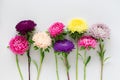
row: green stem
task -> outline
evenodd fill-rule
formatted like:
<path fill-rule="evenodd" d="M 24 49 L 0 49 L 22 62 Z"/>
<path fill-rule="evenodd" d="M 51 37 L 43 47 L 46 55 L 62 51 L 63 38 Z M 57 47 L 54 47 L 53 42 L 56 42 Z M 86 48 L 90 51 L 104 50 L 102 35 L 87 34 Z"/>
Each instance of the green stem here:
<path fill-rule="evenodd" d="M 78 80 L 78 53 L 79 55 L 78 51 L 78 47 L 77 40 L 76 41 L 76 80 Z"/>
<path fill-rule="evenodd" d="M 41 70 L 44 57 L 44 52 L 43 54 L 42 49 L 40 49 L 40 65 L 38 69 L 37 80 L 39 80 L 40 76 L 40 74 Z"/>
<path fill-rule="evenodd" d="M 100 55 L 101 65 L 101 69 L 100 76 L 100 80 L 103 80 L 103 73 L 104 61 L 104 54 L 106 54 L 102 52 L 104 52 L 104 46 L 102 45 L 104 45 L 101 39 L 99 40 L 100 44 L 99 45 L 100 51 L 101 57 Z"/>
<path fill-rule="evenodd" d="M 86 59 L 87 61 L 86 56 L 86 51 L 85 49 L 84 58 L 84 80 L 86 80 Z"/>
<path fill-rule="evenodd" d="M 68 80 L 70 80 L 69 71 L 69 63 L 67 58 L 67 54 L 64 58 L 65 60 L 66 71 Z"/>
<path fill-rule="evenodd" d="M 58 69 L 58 62 L 57 55 L 55 53 L 55 58 L 56 66 L 56 70 L 57 80 L 59 80 L 59 76 Z"/>
<path fill-rule="evenodd" d="M 24 80 L 23 77 L 19 64 L 18 55 L 16 55 L 16 62 L 17 66 L 21 79 L 22 80 Z"/>
<path fill-rule="evenodd" d="M 101 73 L 100 80 L 103 80 L 103 69 L 104 63 L 102 59 L 101 62 Z"/>

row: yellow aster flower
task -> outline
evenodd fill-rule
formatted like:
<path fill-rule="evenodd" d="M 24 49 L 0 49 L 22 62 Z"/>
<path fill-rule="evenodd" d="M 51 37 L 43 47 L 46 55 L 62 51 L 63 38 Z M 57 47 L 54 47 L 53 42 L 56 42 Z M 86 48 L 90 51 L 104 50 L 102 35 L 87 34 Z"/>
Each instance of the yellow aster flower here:
<path fill-rule="evenodd" d="M 69 22 L 68 26 L 68 30 L 72 32 L 73 34 L 75 32 L 82 33 L 87 31 L 88 27 L 87 23 L 83 20 L 81 19 L 73 19 Z"/>

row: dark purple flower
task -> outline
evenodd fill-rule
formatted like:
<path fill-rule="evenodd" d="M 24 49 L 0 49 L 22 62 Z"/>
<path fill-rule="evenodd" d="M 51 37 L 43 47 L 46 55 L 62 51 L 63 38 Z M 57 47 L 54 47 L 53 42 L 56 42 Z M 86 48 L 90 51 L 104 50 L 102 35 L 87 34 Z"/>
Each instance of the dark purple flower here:
<path fill-rule="evenodd" d="M 19 33 L 24 35 L 25 34 L 28 32 L 32 31 L 32 29 L 33 31 L 36 25 L 37 24 L 33 22 L 35 21 L 29 20 L 24 20 L 20 22 L 16 25 L 16 31 L 20 32 Z"/>
<path fill-rule="evenodd" d="M 59 40 L 55 42 L 54 46 L 54 50 L 58 52 L 63 52 L 67 53 L 71 52 L 74 47 L 74 45 L 72 41 L 65 39 L 63 40 Z"/>

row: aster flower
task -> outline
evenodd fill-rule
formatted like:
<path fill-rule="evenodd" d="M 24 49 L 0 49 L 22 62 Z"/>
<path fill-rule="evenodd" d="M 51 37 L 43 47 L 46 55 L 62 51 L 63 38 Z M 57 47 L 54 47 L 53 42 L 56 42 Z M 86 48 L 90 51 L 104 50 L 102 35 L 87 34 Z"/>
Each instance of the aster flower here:
<path fill-rule="evenodd" d="M 104 24 L 94 24 L 90 29 L 89 31 L 90 35 L 97 39 L 99 43 L 99 51 L 96 52 L 99 54 L 99 55 L 101 63 L 101 67 L 100 80 L 103 80 L 103 71 L 105 60 L 106 62 L 109 58 L 110 57 L 105 57 L 105 53 L 106 51 L 105 47 L 104 42 L 105 39 L 109 39 L 110 37 L 110 29 L 108 28 L 109 27 Z"/>
<path fill-rule="evenodd" d="M 64 30 L 63 28 L 66 26 L 62 23 L 60 22 L 56 22 L 50 26 L 48 30 L 50 34 L 50 36 L 55 37 L 61 34 Z"/>
<path fill-rule="evenodd" d="M 90 35 L 97 39 L 104 39 L 102 40 L 110 38 L 110 29 L 106 26 L 108 25 L 102 24 L 96 24 L 92 25 L 92 26 L 89 30 Z"/>
<path fill-rule="evenodd" d="M 26 38 L 22 36 L 17 36 L 19 35 L 16 36 L 10 40 L 9 45 L 10 50 L 16 55 L 16 62 L 17 66 L 21 79 L 22 80 L 24 80 L 23 77 L 19 64 L 18 56 L 19 54 L 22 55 L 28 50 L 29 45 L 27 44 L 29 44 Z"/>
<path fill-rule="evenodd" d="M 63 40 L 59 40 L 55 42 L 54 47 L 54 51 L 55 51 L 59 54 L 63 53 L 62 54 L 63 58 L 63 61 L 66 67 L 66 71 L 68 79 L 69 80 L 70 80 L 69 71 L 70 66 L 68 60 L 68 55 L 74 48 L 74 44 L 69 40 L 65 39 Z"/>
<path fill-rule="evenodd" d="M 45 52 L 49 52 L 49 49 L 52 43 L 52 41 L 50 37 L 47 33 L 43 32 L 39 32 L 35 34 L 34 35 L 32 39 L 34 43 L 35 48 L 40 49 L 40 64 L 38 69 L 37 80 L 39 80 L 41 70 L 43 61 L 44 59 Z"/>
<path fill-rule="evenodd" d="M 20 22 L 16 25 L 16 31 L 20 32 L 19 33 L 24 35 L 28 33 L 29 32 L 33 31 L 35 29 L 36 23 L 34 21 L 30 20 L 24 20 Z"/>
<path fill-rule="evenodd" d="M 83 61 L 84 67 L 84 80 L 86 80 L 86 67 L 89 62 L 90 62 L 91 58 L 91 56 L 88 56 L 88 58 L 86 53 L 88 52 L 86 51 L 92 48 L 95 48 L 97 44 L 97 42 L 93 37 L 89 36 L 84 36 L 82 37 L 78 40 L 78 45 L 81 49 L 85 51 L 84 55 L 83 57 L 80 53 L 80 55 Z"/>
<path fill-rule="evenodd" d="M 69 22 L 68 26 L 68 30 L 70 37 L 74 39 L 76 42 L 76 80 L 78 80 L 78 46 L 77 41 L 78 43 L 78 38 L 79 38 L 87 31 L 88 27 L 87 23 L 82 19 L 73 19 Z"/>
<path fill-rule="evenodd" d="M 24 21 L 20 21 L 16 26 L 16 31 L 18 31 L 20 35 L 22 35 L 26 37 L 29 42 L 29 48 L 27 52 L 28 62 L 28 74 L 29 80 L 30 80 L 30 73 L 31 73 L 30 69 L 31 61 L 30 53 L 30 49 L 32 42 L 31 44 L 30 40 L 31 42 L 32 32 L 35 28 L 36 24 L 34 21 L 30 20 L 22 20 Z"/>
<path fill-rule="evenodd" d="M 59 40 L 55 42 L 54 46 L 54 50 L 58 52 L 70 53 L 74 47 L 74 44 L 70 41 L 66 39 L 62 40 Z"/>
<path fill-rule="evenodd" d="M 38 47 L 39 48 L 45 49 L 49 47 L 47 46 L 51 46 L 51 39 L 49 35 L 47 33 L 43 32 L 39 32 L 35 34 L 34 35 L 32 39 L 34 41 L 34 45 Z"/>
<path fill-rule="evenodd" d="M 22 36 L 15 36 L 15 37 L 11 39 L 9 43 L 9 47 L 13 53 L 18 54 L 24 54 L 28 49 L 28 44 L 29 44 L 26 38 Z"/>
<path fill-rule="evenodd" d="M 72 33 L 76 32 L 81 33 L 87 32 L 85 31 L 89 28 L 88 27 L 85 21 L 81 19 L 74 19 L 70 21 L 68 25 L 68 30 L 72 32 Z"/>
<path fill-rule="evenodd" d="M 89 36 L 85 36 L 81 37 L 78 41 L 78 46 L 84 48 L 84 49 L 95 48 L 97 43 L 97 42 L 93 37 Z"/>

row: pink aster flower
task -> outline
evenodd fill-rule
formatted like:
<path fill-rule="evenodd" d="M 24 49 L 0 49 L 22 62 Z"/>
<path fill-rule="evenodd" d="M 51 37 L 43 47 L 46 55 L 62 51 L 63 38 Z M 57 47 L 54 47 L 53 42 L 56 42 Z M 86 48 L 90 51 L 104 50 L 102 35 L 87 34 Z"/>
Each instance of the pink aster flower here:
<path fill-rule="evenodd" d="M 85 50 L 83 57 L 80 53 L 84 66 L 84 80 L 86 80 L 86 69 L 87 65 L 90 61 L 91 60 L 91 56 L 88 56 L 87 58 L 87 50 L 92 49 L 90 48 L 95 48 L 97 44 L 97 40 L 90 36 L 85 36 L 81 37 L 78 41 L 78 46 L 82 48 L 83 48 L 84 52 Z"/>
<path fill-rule="evenodd" d="M 95 48 L 97 44 L 97 42 L 93 37 L 89 36 L 85 36 L 81 37 L 78 41 L 78 46 L 83 47 L 87 49 L 91 48 Z"/>
<path fill-rule="evenodd" d="M 12 52 L 14 52 L 16 54 L 23 54 L 28 50 L 29 46 L 28 47 L 29 44 L 26 38 L 22 36 L 16 36 L 10 40 L 9 45 L 10 48 Z"/>
<path fill-rule="evenodd" d="M 65 25 L 63 23 L 59 22 L 54 22 L 56 23 L 52 24 L 48 30 L 51 36 L 54 37 L 55 37 L 63 32 L 63 29 Z"/>

